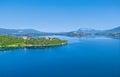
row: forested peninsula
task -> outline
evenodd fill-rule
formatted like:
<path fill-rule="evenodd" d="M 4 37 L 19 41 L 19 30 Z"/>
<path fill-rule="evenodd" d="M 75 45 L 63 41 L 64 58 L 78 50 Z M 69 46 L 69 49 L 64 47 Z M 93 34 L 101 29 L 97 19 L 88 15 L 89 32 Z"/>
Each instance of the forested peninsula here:
<path fill-rule="evenodd" d="M 32 38 L 24 36 L 22 37 L 7 36 L 0 36 L 0 48 L 4 48 L 11 47 L 11 48 L 14 47 L 33 47 L 31 46 L 38 47 L 51 46 L 55 46 L 67 44 L 69 42 L 66 40 L 62 40 L 58 38 L 43 37 L 41 38 Z"/>

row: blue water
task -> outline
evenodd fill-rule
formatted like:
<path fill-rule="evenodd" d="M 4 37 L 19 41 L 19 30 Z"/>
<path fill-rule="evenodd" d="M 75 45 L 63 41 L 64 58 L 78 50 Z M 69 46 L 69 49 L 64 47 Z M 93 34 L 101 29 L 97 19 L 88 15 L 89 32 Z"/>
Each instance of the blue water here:
<path fill-rule="evenodd" d="M 118 39 L 107 38 L 103 37 L 103 38 L 98 37 L 96 38 L 65 38 L 69 40 L 69 44 L 67 45 L 55 47 L 46 48 L 38 49 L 25 49 L 27 48 L 20 49 L 8 50 L 0 52 L 0 77 L 120 77 L 120 40 Z"/>

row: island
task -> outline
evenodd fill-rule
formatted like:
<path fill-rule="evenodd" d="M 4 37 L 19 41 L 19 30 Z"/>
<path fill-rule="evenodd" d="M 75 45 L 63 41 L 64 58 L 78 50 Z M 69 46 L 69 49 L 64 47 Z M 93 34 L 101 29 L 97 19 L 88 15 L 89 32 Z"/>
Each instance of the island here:
<path fill-rule="evenodd" d="M 16 47 L 40 47 L 51 46 L 55 46 L 67 44 L 69 42 L 66 40 L 62 40 L 58 38 L 43 37 L 39 38 L 32 38 L 25 36 L 21 37 L 9 36 L 0 36 L 0 48 L 6 48 L 11 47 L 9 48 Z"/>

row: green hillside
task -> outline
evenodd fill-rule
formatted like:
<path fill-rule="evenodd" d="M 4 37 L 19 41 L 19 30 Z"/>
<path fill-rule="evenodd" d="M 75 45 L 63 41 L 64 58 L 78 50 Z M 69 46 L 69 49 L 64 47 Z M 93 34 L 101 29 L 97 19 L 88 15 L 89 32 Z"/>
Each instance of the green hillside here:
<path fill-rule="evenodd" d="M 22 38 L 10 36 L 0 36 L 0 47 L 24 47 L 37 46 L 51 46 L 62 45 L 67 43 L 67 40 L 62 40 L 58 38 L 52 38 L 46 37 L 48 38 L 27 38 L 29 37 L 25 38 Z"/>

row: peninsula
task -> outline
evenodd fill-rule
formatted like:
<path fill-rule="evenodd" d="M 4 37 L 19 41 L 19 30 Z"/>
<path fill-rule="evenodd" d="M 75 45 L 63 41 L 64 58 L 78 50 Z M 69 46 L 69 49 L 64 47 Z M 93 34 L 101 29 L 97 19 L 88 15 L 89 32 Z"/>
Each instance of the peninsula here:
<path fill-rule="evenodd" d="M 9 48 L 16 47 L 33 47 L 31 46 L 36 47 L 51 46 L 55 46 L 67 44 L 69 42 L 66 40 L 62 40 L 58 38 L 43 37 L 41 38 L 31 38 L 24 36 L 25 37 L 21 37 L 7 36 L 0 36 L 0 48 L 4 48 L 11 47 Z"/>

